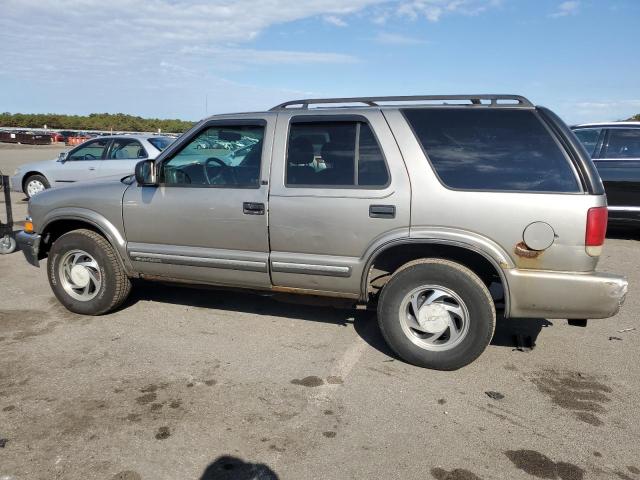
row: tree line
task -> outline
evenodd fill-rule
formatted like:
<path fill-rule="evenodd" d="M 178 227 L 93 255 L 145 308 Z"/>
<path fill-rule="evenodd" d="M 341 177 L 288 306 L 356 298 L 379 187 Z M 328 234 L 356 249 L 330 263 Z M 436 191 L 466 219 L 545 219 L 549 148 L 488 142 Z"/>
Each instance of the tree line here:
<path fill-rule="evenodd" d="M 45 124 L 49 129 L 90 130 L 155 132 L 159 129 L 166 133 L 182 133 L 191 127 L 195 123 L 176 119 L 167 119 L 147 118 L 119 113 L 114 114 L 104 113 L 92 113 L 87 116 L 55 114 L 29 114 L 4 112 L 0 114 L 0 127 L 43 128 Z"/>

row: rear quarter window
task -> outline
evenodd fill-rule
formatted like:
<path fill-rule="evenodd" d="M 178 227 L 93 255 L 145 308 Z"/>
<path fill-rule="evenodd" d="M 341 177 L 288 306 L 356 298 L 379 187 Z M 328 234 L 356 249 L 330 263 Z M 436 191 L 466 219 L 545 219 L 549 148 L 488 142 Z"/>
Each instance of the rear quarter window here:
<path fill-rule="evenodd" d="M 426 109 L 404 109 L 403 112 L 441 181 L 449 188 L 471 190 L 524 191 L 543 192 L 579 192 L 580 188 L 575 173 L 561 148 L 532 110 L 476 108 L 430 108 Z"/>

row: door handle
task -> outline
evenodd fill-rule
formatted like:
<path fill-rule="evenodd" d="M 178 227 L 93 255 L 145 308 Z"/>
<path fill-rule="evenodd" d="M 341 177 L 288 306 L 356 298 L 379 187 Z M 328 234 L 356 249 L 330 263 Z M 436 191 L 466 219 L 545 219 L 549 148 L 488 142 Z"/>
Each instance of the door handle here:
<path fill-rule="evenodd" d="M 265 207 L 264 203 L 244 202 L 243 205 L 243 213 L 249 215 L 265 215 Z"/>
<path fill-rule="evenodd" d="M 94 167 L 89 167 L 88 170 L 93 171 L 97 169 Z"/>
<path fill-rule="evenodd" d="M 395 218 L 395 213 L 396 213 L 394 205 L 370 205 L 369 210 L 369 217 L 374 218 Z"/>

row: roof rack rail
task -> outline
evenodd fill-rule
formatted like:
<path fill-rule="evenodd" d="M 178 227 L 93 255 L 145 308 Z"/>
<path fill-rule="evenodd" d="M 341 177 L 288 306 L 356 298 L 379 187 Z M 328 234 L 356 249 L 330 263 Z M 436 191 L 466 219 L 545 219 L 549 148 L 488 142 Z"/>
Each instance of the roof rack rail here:
<path fill-rule="evenodd" d="M 389 96 L 367 97 L 323 98 L 294 100 L 282 103 L 270 109 L 270 111 L 284 110 L 290 107 L 298 106 L 299 109 L 308 109 L 310 104 L 361 103 L 367 106 L 379 106 L 381 102 L 442 102 L 445 106 L 447 101 L 469 101 L 471 105 L 499 106 L 499 101 L 507 101 L 516 102 L 515 106 L 528 107 L 533 107 L 533 105 L 527 98 L 518 95 L 500 94 L 481 94 L 477 95 L 429 95 L 407 96 Z M 514 105 L 511 103 L 502 103 L 502 105 Z M 482 101 L 490 101 L 488 105 Z"/>

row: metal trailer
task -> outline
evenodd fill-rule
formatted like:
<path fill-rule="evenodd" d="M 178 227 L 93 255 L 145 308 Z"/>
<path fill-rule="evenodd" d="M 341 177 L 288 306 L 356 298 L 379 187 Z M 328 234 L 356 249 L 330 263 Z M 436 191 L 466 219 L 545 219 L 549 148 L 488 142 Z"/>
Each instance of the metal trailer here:
<path fill-rule="evenodd" d="M 0 192 L 4 194 L 4 200 L 6 211 L 6 223 L 3 223 L 0 218 L 0 254 L 8 254 L 13 252 L 16 248 L 16 242 L 14 237 L 13 228 L 14 225 L 13 218 L 11 201 L 9 183 L 9 177 L 0 173 Z"/>

